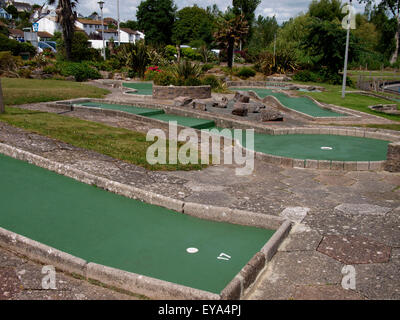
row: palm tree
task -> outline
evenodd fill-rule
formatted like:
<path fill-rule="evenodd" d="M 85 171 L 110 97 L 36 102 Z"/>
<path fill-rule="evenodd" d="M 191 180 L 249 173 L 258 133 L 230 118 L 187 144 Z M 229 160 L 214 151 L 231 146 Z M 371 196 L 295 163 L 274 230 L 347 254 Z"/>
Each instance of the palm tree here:
<path fill-rule="evenodd" d="M 77 6 L 78 0 L 58 0 L 58 3 L 56 11 L 57 15 L 57 22 L 61 25 L 62 29 L 62 33 L 65 45 L 66 52 L 66 56 L 67 60 L 71 60 L 72 43 L 74 32 L 74 28 L 75 22 L 77 18 L 76 13 L 73 9 Z M 48 0 L 48 5 L 54 5 L 57 0 Z"/>
<path fill-rule="evenodd" d="M 228 62 L 228 67 L 232 69 L 234 48 L 239 42 L 248 32 L 249 29 L 247 21 L 245 19 L 243 14 L 232 16 L 229 12 L 225 16 L 220 18 L 217 22 L 217 30 L 214 35 L 217 42 L 221 45 L 227 48 Z"/>

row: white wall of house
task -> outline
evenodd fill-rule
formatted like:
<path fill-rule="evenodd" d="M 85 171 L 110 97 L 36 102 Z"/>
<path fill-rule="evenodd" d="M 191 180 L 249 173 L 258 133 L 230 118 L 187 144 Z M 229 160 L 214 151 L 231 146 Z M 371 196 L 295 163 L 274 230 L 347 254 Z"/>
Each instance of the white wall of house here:
<path fill-rule="evenodd" d="M 98 49 L 102 49 L 103 45 L 103 41 L 101 40 L 89 40 L 89 41 L 91 44 L 92 48 Z M 105 41 L 105 45 L 107 48 L 108 42 L 108 41 Z"/>
<path fill-rule="evenodd" d="M 77 27 L 84 30 L 87 35 L 88 33 L 88 35 L 97 31 L 101 32 L 102 29 L 101 24 L 88 24 L 82 23 L 78 21 L 76 21 L 75 24 Z M 108 26 L 104 26 L 104 29 L 107 30 L 108 28 Z"/>
<path fill-rule="evenodd" d="M 58 23 L 45 17 L 38 21 L 39 26 L 38 31 L 48 32 L 49 33 L 53 35 L 54 35 L 55 32 L 60 32 L 61 30 L 61 29 Z"/>

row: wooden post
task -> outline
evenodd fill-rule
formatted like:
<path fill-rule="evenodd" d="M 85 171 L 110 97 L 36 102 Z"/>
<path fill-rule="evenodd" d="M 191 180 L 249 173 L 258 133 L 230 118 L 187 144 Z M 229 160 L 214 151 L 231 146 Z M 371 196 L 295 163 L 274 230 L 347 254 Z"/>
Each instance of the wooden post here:
<path fill-rule="evenodd" d="M 1 77 L 0 80 L 0 114 L 4 113 L 5 111 L 3 96 L 1 81 Z"/>

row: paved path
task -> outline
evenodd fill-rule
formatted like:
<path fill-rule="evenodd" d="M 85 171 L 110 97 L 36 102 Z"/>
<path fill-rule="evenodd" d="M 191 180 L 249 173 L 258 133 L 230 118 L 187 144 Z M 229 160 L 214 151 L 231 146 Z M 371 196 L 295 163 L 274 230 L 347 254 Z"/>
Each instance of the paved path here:
<path fill-rule="evenodd" d="M 71 165 L 87 172 L 179 199 L 201 203 L 230 207 L 268 214 L 288 216 L 297 224 L 247 298 L 252 299 L 352 299 L 400 299 L 400 210 L 400 174 L 384 172 L 363 172 L 317 171 L 309 169 L 296 169 L 282 168 L 256 161 L 255 173 L 246 177 L 235 177 L 233 166 L 213 166 L 201 171 L 181 172 L 149 172 L 142 168 L 89 151 L 77 148 L 0 123 L 0 141 L 48 158 Z M 128 126 L 132 129 L 142 131 L 147 129 L 145 125 L 125 119 L 105 118 L 83 112 L 65 114 L 118 126 Z M 346 265 L 354 265 L 356 273 L 356 290 L 347 291 L 341 288 L 342 268 Z"/>

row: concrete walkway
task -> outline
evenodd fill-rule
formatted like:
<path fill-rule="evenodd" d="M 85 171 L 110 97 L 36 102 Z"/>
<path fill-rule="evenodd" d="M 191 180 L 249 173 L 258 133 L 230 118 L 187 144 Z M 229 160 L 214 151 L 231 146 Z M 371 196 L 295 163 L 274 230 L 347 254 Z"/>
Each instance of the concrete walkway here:
<path fill-rule="evenodd" d="M 256 161 L 255 173 L 246 177 L 235 177 L 233 166 L 213 166 L 201 171 L 181 172 L 149 172 L 142 168 L 89 151 L 73 147 L 69 145 L 15 128 L 0 122 L 0 141 L 13 146 L 103 177 L 187 201 L 223 206 L 288 217 L 297 223 L 291 233 L 247 297 L 253 299 L 400 299 L 400 210 L 400 175 L 386 172 L 361 172 L 319 171 L 308 169 L 287 169 Z M 342 268 L 346 265 L 354 266 L 356 273 L 356 290 L 342 290 Z M 15 278 L 15 269 L 2 269 L 0 275 Z M 11 285 L 6 292 L 18 290 Z M 32 282 L 38 275 L 31 273 Z M 78 292 L 83 284 L 76 284 Z M 9 282 L 19 285 L 17 280 Z M 14 255 L 7 253 L 11 260 Z"/>

